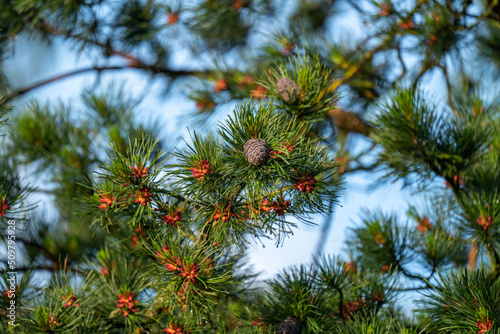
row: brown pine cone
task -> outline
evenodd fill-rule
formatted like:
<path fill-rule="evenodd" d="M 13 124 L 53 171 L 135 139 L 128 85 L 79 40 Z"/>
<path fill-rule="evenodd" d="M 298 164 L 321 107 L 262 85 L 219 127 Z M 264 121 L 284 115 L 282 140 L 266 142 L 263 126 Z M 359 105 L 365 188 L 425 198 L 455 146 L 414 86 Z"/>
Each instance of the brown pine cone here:
<path fill-rule="evenodd" d="M 298 84 L 294 81 L 288 78 L 282 78 L 276 81 L 276 85 L 278 89 L 279 94 L 280 94 L 284 101 L 289 102 L 294 100 L 298 98 L 300 94 L 300 88 Z"/>
<path fill-rule="evenodd" d="M 266 161 L 268 160 L 270 152 L 269 147 L 266 141 L 262 139 L 258 138 L 252 138 L 247 141 L 244 146 L 243 150 L 246 158 L 249 163 L 256 166 L 262 165 Z"/>
<path fill-rule="evenodd" d="M 287 318 L 280 322 L 279 326 L 278 324 L 277 334 L 299 334 L 301 333 L 302 325 L 297 318 L 289 317 L 287 317 Z"/>

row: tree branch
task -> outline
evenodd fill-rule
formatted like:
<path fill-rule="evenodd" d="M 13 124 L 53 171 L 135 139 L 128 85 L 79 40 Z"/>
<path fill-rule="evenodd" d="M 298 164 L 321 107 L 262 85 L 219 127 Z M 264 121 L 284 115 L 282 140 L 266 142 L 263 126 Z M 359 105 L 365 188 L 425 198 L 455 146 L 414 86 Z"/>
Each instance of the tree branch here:
<path fill-rule="evenodd" d="M 395 291 L 402 292 L 411 291 L 415 291 L 428 290 L 432 288 L 428 286 L 417 286 L 419 287 L 402 288 L 397 288 L 393 290 Z"/>
<path fill-rule="evenodd" d="M 5 101 L 10 101 L 21 95 L 25 94 L 31 91 L 44 86 L 48 84 L 56 82 L 63 79 L 72 77 L 89 72 L 98 72 L 114 70 L 135 69 L 151 71 L 154 74 L 164 74 L 172 77 L 189 76 L 199 74 L 203 74 L 206 72 L 201 72 L 185 70 L 174 70 L 141 64 L 132 64 L 127 66 L 105 66 L 101 67 L 95 66 L 79 69 L 62 74 L 43 80 L 31 85 L 17 90 L 13 92 L 5 98 Z"/>
<path fill-rule="evenodd" d="M 120 70 L 130 68 L 126 66 L 109 66 L 107 67 L 90 67 L 76 70 L 62 74 L 43 80 L 31 85 L 17 90 L 13 92 L 8 96 L 6 97 L 6 101 L 10 101 L 21 95 L 22 95 L 48 84 L 56 82 L 60 80 L 89 72 L 97 71 L 98 72 L 110 70 Z"/>
<path fill-rule="evenodd" d="M 500 256 L 496 250 L 494 244 L 490 241 L 485 244 L 486 250 L 487 248 L 487 253 L 489 257 L 492 264 L 492 269 L 490 275 L 495 279 L 499 277 L 500 275 Z"/>
<path fill-rule="evenodd" d="M 35 248 L 39 250 L 44 254 L 46 258 L 52 262 L 57 264 L 57 259 L 55 259 L 54 255 L 44 246 L 33 241 L 30 241 L 16 236 L 16 241 L 22 242 L 25 246 L 30 246 Z M 6 241 L 6 239 L 7 235 L 3 235 Z"/>
<path fill-rule="evenodd" d="M 327 115 L 336 126 L 340 129 L 346 132 L 352 132 L 360 134 L 369 137 L 370 132 L 374 130 L 373 126 L 362 120 L 359 116 L 354 113 L 345 111 L 339 108 L 335 108 L 328 111 Z"/>
<path fill-rule="evenodd" d="M 338 287 L 335 287 L 335 288 L 339 294 L 339 315 L 341 319 L 345 320 L 343 306 L 344 308 L 344 298 L 342 289 Z"/>
<path fill-rule="evenodd" d="M 48 266 L 38 265 L 40 266 L 22 267 L 17 267 L 14 272 L 35 271 L 40 270 L 54 272 L 61 270 L 61 268 L 59 265 L 55 266 Z M 86 274 L 78 269 L 76 268 L 68 268 L 65 270 L 74 272 L 84 276 L 86 276 Z M 10 269 L 0 270 L 0 274 L 3 274 L 11 271 L 9 270 Z"/>
<path fill-rule="evenodd" d="M 409 278 L 423 281 L 426 285 L 427 287 L 432 289 L 435 288 L 435 287 L 430 284 L 426 278 L 416 275 L 413 274 L 409 272 L 405 269 L 399 263 L 399 261 L 397 261 L 398 268 L 405 276 Z"/>

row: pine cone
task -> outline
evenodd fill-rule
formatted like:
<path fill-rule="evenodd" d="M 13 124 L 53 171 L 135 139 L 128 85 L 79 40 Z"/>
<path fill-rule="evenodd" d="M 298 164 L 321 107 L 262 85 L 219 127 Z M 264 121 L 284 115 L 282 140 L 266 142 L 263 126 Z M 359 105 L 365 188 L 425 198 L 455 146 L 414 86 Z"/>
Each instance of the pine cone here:
<path fill-rule="evenodd" d="M 294 81 L 288 78 L 282 78 L 276 81 L 276 85 L 278 89 L 279 94 L 280 94 L 284 101 L 289 102 L 294 100 L 298 98 L 300 93 L 300 88 L 298 84 Z"/>
<path fill-rule="evenodd" d="M 287 317 L 287 318 L 280 322 L 278 326 L 277 333 L 278 334 L 299 334 L 301 333 L 302 325 L 297 318 Z"/>
<path fill-rule="evenodd" d="M 262 139 L 258 138 L 252 138 L 247 141 L 244 146 L 243 150 L 246 158 L 249 163 L 256 166 L 262 165 L 266 161 L 268 160 L 270 152 L 269 147 L 266 141 Z"/>

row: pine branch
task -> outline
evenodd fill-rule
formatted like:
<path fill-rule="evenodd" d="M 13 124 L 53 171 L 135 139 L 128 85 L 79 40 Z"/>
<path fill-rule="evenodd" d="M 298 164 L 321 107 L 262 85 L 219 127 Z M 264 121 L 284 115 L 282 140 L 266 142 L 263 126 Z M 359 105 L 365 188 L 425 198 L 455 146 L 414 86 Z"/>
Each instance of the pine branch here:
<path fill-rule="evenodd" d="M 31 311 L 31 309 L 23 308 L 16 308 L 16 312 L 22 314 L 26 313 Z M 0 317 L 5 317 L 9 314 L 8 310 L 4 309 L 0 309 Z"/>
<path fill-rule="evenodd" d="M 495 248 L 495 245 L 490 242 L 489 242 L 485 244 L 486 250 L 487 248 L 487 253 L 491 261 L 492 267 L 491 274 L 490 272 L 491 277 L 495 278 L 495 279 L 499 277 L 500 275 L 500 256 Z"/>
<path fill-rule="evenodd" d="M 89 72 L 97 71 L 98 72 L 112 70 L 122 70 L 130 67 L 124 66 L 108 66 L 106 67 L 90 67 L 76 70 L 55 76 L 41 81 L 13 92 L 9 96 L 5 97 L 6 101 L 10 101 L 35 89 L 40 88 L 48 84 L 56 82 L 63 79 L 75 76 Z"/>
<path fill-rule="evenodd" d="M 370 133 L 374 129 L 371 125 L 364 121 L 357 115 L 351 112 L 345 111 L 339 108 L 335 108 L 330 110 L 327 114 L 331 122 L 342 130 L 346 132 L 352 132 L 360 134 L 364 136 L 368 137 Z"/>
<path fill-rule="evenodd" d="M 357 11 L 361 14 L 365 14 L 365 11 L 359 6 L 357 1 L 355 0 L 347 0 L 347 3 L 350 5 Z"/>
<path fill-rule="evenodd" d="M 134 66 L 130 65 L 126 66 L 102 66 L 104 67 L 94 66 L 72 71 L 49 78 L 36 83 L 13 92 L 9 96 L 5 97 L 5 101 L 10 101 L 35 89 L 40 88 L 48 84 L 56 82 L 63 79 L 72 77 L 89 72 L 99 72 L 117 70 L 134 69 L 138 69 L 151 71 L 153 73 L 161 73 L 172 77 L 189 76 L 200 74 L 200 72 L 185 70 L 172 70 L 164 68 L 156 68 L 152 66 L 148 66 L 143 64 L 135 64 Z"/>
<path fill-rule="evenodd" d="M 393 290 L 399 292 L 414 291 L 419 291 L 432 289 L 431 287 L 427 286 L 417 286 L 419 287 L 403 288 L 397 288 Z"/>
<path fill-rule="evenodd" d="M 94 40 L 90 40 L 85 37 L 74 34 L 68 31 L 62 31 L 46 22 L 40 21 L 37 24 L 37 28 L 48 34 L 55 36 L 63 36 L 77 41 L 83 43 L 89 43 L 101 49 L 102 51 L 107 57 L 115 55 L 120 56 L 128 61 L 128 66 L 125 68 L 136 68 L 150 71 L 153 74 L 163 74 L 171 77 L 188 76 L 208 75 L 212 72 L 210 71 L 180 70 L 175 70 L 153 64 L 149 64 L 145 61 L 125 51 L 119 50 L 111 45 L 111 40 L 109 39 L 104 43 Z"/>
<path fill-rule="evenodd" d="M 44 271 L 48 271 L 53 273 L 57 272 L 61 270 L 61 267 L 57 264 L 51 266 L 37 265 L 33 266 L 17 267 L 15 268 L 15 272 L 37 271 L 38 270 Z M 68 268 L 65 270 L 77 273 L 83 276 L 86 276 L 87 274 L 76 268 Z M 2 270 L 1 269 L 0 274 L 4 274 L 12 271 L 6 269 L 6 270 Z"/>
<path fill-rule="evenodd" d="M 427 278 L 417 275 L 411 273 L 402 267 L 399 263 L 399 261 L 396 261 L 399 270 L 407 277 L 413 279 L 420 280 L 424 282 L 428 288 L 432 289 L 436 288 L 430 284 Z"/>
<path fill-rule="evenodd" d="M 345 320 L 344 311 L 344 297 L 343 292 L 341 288 L 337 286 L 335 286 L 335 288 L 339 294 L 339 316 L 344 320 Z"/>
<path fill-rule="evenodd" d="M 25 245 L 31 246 L 41 251 L 46 257 L 48 259 L 54 264 L 54 262 L 57 266 L 58 261 L 54 256 L 47 248 L 40 244 L 35 242 L 20 238 L 16 236 L 16 240 L 21 242 Z M 3 235 L 4 240 L 7 240 L 7 235 Z"/>

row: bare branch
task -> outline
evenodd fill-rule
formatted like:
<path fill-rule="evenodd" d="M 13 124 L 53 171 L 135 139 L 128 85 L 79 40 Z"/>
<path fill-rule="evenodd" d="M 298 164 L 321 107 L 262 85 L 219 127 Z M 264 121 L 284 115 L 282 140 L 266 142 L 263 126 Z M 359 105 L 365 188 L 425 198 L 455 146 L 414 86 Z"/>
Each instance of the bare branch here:
<path fill-rule="evenodd" d="M 69 72 L 52 77 L 26 87 L 15 91 L 5 98 L 6 101 L 10 101 L 21 95 L 25 94 L 31 91 L 44 86 L 48 84 L 56 82 L 63 79 L 72 77 L 90 72 L 98 72 L 114 70 L 135 69 L 146 70 L 151 72 L 154 74 L 164 74 L 172 77 L 189 76 L 199 74 L 205 74 L 205 72 L 201 72 L 185 70 L 173 70 L 165 68 L 159 68 L 142 64 L 132 64 L 135 66 L 105 66 L 101 67 L 95 66 L 80 69 Z"/>
<path fill-rule="evenodd" d="M 128 68 L 124 66 L 111 66 L 107 67 L 90 67 L 76 70 L 62 74 L 43 80 L 31 85 L 24 88 L 19 89 L 13 92 L 8 96 L 6 97 L 6 101 L 10 101 L 21 95 L 22 95 L 48 84 L 56 82 L 63 79 L 75 76 L 89 72 L 98 71 L 98 72 L 110 70 L 120 70 Z"/>

